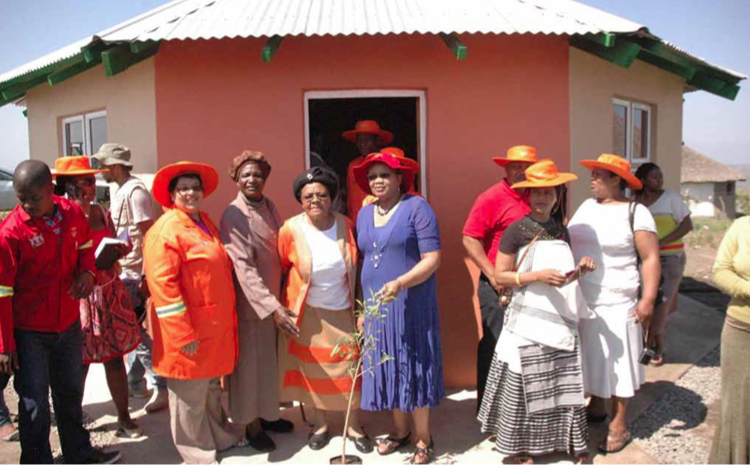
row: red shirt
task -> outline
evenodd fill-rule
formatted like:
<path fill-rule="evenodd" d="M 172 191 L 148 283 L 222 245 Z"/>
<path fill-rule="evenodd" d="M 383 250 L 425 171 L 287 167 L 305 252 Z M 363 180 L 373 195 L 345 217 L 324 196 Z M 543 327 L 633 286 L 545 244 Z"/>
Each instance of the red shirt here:
<path fill-rule="evenodd" d="M 468 236 L 483 242 L 484 249 L 490 261 L 494 264 L 502 235 L 509 225 L 530 213 L 528 198 L 519 194 L 516 190 L 510 188 L 507 182 L 503 180 L 490 188 L 478 196 L 464 226 L 463 235 Z"/>
<path fill-rule="evenodd" d="M 94 251 L 88 220 L 80 207 L 70 200 L 55 197 L 54 202 L 62 219 L 57 222 L 52 218 L 33 219 L 18 205 L 0 225 L 0 354 L 15 350 L 13 328 L 42 332 L 59 333 L 67 329 L 79 318 L 79 301 L 72 298 L 68 292 L 77 274 L 83 271 L 95 271 Z"/>

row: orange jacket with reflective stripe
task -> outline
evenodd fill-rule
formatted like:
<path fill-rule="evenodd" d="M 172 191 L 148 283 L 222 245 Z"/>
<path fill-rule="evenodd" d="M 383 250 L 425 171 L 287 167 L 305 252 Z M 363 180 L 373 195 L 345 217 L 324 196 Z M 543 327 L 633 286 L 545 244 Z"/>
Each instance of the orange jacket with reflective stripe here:
<path fill-rule="evenodd" d="M 235 294 L 232 276 L 233 267 L 221 241 L 220 233 L 206 214 L 201 213 L 201 219 L 212 235 L 202 230 L 187 214 L 177 209 L 172 209 L 163 215 L 147 232 L 144 243 L 144 268 L 149 289 L 152 295 L 151 316 L 154 343 L 153 348 L 153 368 L 159 374 L 168 378 L 183 379 L 211 378 L 231 373 L 236 363 L 238 354 L 237 325 L 235 306 Z M 190 357 L 181 352 L 181 347 L 198 340 L 198 352 Z"/>

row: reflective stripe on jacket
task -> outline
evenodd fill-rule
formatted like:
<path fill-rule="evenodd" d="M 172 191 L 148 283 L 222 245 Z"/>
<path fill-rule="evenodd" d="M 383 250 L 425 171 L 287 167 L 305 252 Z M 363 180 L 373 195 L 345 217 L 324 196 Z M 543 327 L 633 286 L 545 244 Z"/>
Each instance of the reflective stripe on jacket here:
<path fill-rule="evenodd" d="M 162 376 L 178 379 L 196 379 L 211 378 L 231 373 L 236 363 L 238 354 L 235 297 L 232 275 L 233 267 L 221 241 L 219 232 L 205 213 L 201 213 L 201 220 L 211 232 L 211 236 L 204 231 L 185 213 L 177 209 L 172 209 L 163 215 L 147 232 L 144 244 L 144 267 L 148 286 L 152 296 L 151 317 L 154 343 L 152 356 L 154 370 Z M 190 356 L 183 354 L 180 348 L 198 340 L 198 352 Z"/>

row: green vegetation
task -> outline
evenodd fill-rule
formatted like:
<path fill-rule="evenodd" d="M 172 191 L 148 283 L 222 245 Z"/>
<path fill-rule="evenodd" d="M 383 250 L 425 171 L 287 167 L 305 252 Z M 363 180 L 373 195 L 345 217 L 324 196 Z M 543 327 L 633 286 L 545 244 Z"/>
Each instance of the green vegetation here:
<path fill-rule="evenodd" d="M 732 223 L 731 220 L 723 218 L 693 218 L 694 230 L 685 237 L 685 243 L 687 247 L 696 248 L 704 247 L 717 248 L 719 245 L 726 231 Z"/>
<path fill-rule="evenodd" d="M 736 193 L 736 210 L 739 216 L 740 214 L 745 215 L 750 215 L 750 188 L 746 188 L 744 189 L 738 189 Z"/>

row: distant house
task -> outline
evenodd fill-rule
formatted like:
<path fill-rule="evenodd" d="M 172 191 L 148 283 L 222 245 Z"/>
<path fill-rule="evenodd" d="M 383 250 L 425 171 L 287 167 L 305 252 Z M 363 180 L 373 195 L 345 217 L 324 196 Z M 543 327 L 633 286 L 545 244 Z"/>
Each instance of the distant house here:
<path fill-rule="evenodd" d="M 722 216 L 732 219 L 736 216 L 735 204 L 736 196 L 736 182 L 745 181 L 745 177 L 742 173 L 704 155 L 688 147 L 683 145 L 682 149 L 681 192 L 687 199 L 693 217 L 709 217 Z"/>

